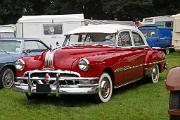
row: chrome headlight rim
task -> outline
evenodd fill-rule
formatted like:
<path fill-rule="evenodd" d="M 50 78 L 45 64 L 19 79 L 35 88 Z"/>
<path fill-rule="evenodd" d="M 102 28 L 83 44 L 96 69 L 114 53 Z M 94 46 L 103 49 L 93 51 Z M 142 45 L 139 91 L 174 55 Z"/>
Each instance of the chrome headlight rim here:
<path fill-rule="evenodd" d="M 79 61 L 78 66 L 80 70 L 84 71 L 88 71 L 89 69 L 89 61 L 85 58 L 81 58 Z"/>
<path fill-rule="evenodd" d="M 25 65 L 25 63 L 23 59 L 19 59 L 15 62 L 15 66 L 16 70 L 21 71 L 24 69 Z"/>

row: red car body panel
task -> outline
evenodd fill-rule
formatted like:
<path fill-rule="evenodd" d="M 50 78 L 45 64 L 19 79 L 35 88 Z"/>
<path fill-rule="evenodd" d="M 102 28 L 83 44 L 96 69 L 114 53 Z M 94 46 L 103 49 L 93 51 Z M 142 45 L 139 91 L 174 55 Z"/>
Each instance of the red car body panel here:
<path fill-rule="evenodd" d="M 136 48 L 125 48 L 111 47 L 99 45 L 100 46 L 82 46 L 70 47 L 60 48 L 54 51 L 53 64 L 52 68 L 56 69 L 65 70 L 71 71 L 79 73 L 82 77 L 100 77 L 101 74 L 106 70 L 110 70 L 113 74 L 113 82 L 115 86 L 121 85 L 121 84 L 129 82 L 136 79 L 144 77 L 147 69 L 152 67 L 154 63 L 158 63 L 160 67 L 160 71 L 164 71 L 163 70 L 165 66 L 165 60 L 164 53 L 160 51 L 152 49 L 148 47 Z M 17 71 L 17 75 L 18 77 L 22 77 L 23 76 L 25 72 L 32 70 L 38 69 L 40 70 L 47 67 L 44 65 L 45 55 L 47 53 L 43 53 L 42 56 L 29 57 L 25 57 L 22 59 L 26 62 L 25 68 L 21 71 Z M 78 68 L 78 63 L 80 59 L 81 58 L 86 58 L 89 62 L 89 70 L 87 71 L 83 71 Z"/>

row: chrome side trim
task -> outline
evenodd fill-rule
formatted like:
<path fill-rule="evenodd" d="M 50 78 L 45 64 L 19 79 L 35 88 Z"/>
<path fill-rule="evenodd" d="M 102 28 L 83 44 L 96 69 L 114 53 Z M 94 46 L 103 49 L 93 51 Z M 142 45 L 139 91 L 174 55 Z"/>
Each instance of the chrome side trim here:
<path fill-rule="evenodd" d="M 139 64 L 141 65 L 138 65 L 130 67 L 131 66 L 126 66 L 118 68 L 114 71 L 116 73 L 128 70 L 133 69 L 144 66 L 144 64 Z"/>
<path fill-rule="evenodd" d="M 149 63 L 148 62 L 149 65 L 156 64 L 163 62 L 167 61 L 166 60 L 162 60 L 160 61 Z"/>
<path fill-rule="evenodd" d="M 113 71 L 116 73 L 121 72 L 128 70 L 134 69 L 140 67 L 148 65 L 159 64 L 157 63 L 165 62 L 167 60 L 162 60 L 160 61 L 154 62 L 146 64 L 141 64 L 134 66 L 128 66 L 120 67 Z"/>

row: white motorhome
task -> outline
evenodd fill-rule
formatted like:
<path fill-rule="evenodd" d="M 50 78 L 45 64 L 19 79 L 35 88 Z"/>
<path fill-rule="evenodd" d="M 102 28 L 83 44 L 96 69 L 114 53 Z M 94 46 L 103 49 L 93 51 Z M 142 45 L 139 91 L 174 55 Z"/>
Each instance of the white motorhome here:
<path fill-rule="evenodd" d="M 174 15 L 172 16 L 174 21 L 173 24 L 173 33 L 172 44 L 173 44 L 176 51 L 180 51 L 180 14 L 176 14 L 178 15 Z"/>
<path fill-rule="evenodd" d="M 0 38 L 14 38 L 15 36 L 15 26 L 13 25 L 0 25 Z"/>
<path fill-rule="evenodd" d="M 18 37 L 33 38 L 39 38 L 48 45 L 51 45 L 53 49 L 54 48 L 58 46 L 57 45 L 61 46 L 63 43 L 65 37 L 64 36 L 65 33 L 69 32 L 69 31 L 78 27 L 84 25 L 84 15 L 82 14 L 71 14 L 67 15 L 48 15 L 28 16 L 24 16 L 18 20 L 16 26 L 17 32 L 16 36 Z"/>

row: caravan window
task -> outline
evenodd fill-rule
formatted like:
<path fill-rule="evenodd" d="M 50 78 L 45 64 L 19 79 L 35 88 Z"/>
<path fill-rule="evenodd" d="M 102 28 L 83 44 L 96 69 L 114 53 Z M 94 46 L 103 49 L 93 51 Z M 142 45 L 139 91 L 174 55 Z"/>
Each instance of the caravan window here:
<path fill-rule="evenodd" d="M 51 35 L 62 34 L 63 33 L 62 28 L 62 24 L 44 24 L 43 27 L 44 31 L 44 35 Z"/>

